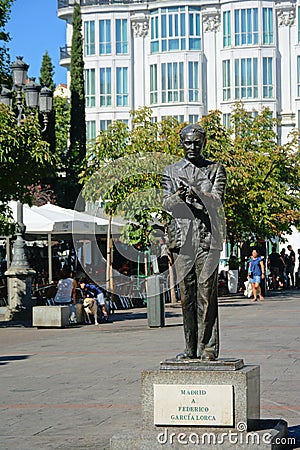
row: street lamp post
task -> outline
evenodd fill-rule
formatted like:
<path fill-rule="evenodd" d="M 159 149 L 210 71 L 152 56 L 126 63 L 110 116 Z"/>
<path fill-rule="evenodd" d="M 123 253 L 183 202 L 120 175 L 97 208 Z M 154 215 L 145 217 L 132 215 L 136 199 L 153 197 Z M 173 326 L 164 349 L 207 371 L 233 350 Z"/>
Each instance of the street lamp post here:
<path fill-rule="evenodd" d="M 19 200 L 17 203 L 17 215 L 16 238 L 13 247 L 13 256 L 11 265 L 6 272 L 8 283 L 8 304 L 9 314 L 5 314 L 8 319 L 15 318 L 17 314 L 23 310 L 30 313 L 32 304 L 32 291 L 31 293 L 32 278 L 35 274 L 34 270 L 30 268 L 26 253 L 26 245 L 24 237 L 26 228 L 23 222 L 23 205 Z M 30 78 L 27 83 L 27 73 L 29 65 L 24 62 L 22 57 L 17 57 L 17 60 L 12 64 L 13 80 L 14 88 L 16 91 L 16 103 L 18 112 L 17 119 L 18 126 L 21 126 L 22 122 L 25 117 L 23 106 L 23 97 L 22 93 L 24 92 L 26 106 L 33 111 L 38 108 L 43 117 L 43 127 L 42 132 L 46 131 L 48 123 L 48 116 L 52 109 L 52 91 L 46 87 L 41 88 L 36 82 L 34 78 Z M 2 86 L 0 101 L 10 107 L 12 107 L 12 93 L 6 88 Z"/>

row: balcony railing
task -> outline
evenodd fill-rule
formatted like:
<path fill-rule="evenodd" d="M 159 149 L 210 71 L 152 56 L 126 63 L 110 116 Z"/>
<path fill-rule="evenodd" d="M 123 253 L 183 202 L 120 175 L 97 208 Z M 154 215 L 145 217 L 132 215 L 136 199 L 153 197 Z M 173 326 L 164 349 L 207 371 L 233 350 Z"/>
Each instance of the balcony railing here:
<path fill-rule="evenodd" d="M 80 6 L 95 6 L 99 5 L 120 4 L 125 4 L 142 3 L 146 3 L 149 1 L 147 0 L 80 0 Z M 58 9 L 70 7 L 73 7 L 74 5 L 75 0 L 58 0 Z"/>
<path fill-rule="evenodd" d="M 71 47 L 65 46 L 61 47 L 60 48 L 60 60 L 65 59 L 71 58 Z"/>

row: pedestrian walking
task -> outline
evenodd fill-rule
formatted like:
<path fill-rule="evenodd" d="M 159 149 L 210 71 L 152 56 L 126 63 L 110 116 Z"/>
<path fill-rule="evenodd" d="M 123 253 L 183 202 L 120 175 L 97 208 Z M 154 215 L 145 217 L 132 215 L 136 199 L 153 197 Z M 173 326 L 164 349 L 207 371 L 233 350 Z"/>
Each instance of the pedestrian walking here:
<path fill-rule="evenodd" d="M 286 272 L 287 278 L 288 278 L 290 282 L 290 285 L 293 289 L 295 286 L 295 280 L 294 276 L 295 266 L 295 260 L 296 258 L 294 250 L 293 250 L 291 245 L 288 245 L 287 248 L 290 253 L 289 254 L 287 258 Z"/>
<path fill-rule="evenodd" d="M 280 275 L 282 279 L 283 283 L 283 287 L 287 289 L 289 286 L 289 279 L 286 275 L 286 269 L 288 256 L 286 253 L 286 251 L 284 247 L 280 252 L 280 254 L 284 263 L 284 264 L 281 270 Z"/>
<path fill-rule="evenodd" d="M 299 290 L 300 286 L 300 249 L 297 250 L 298 258 L 298 268 L 296 274 L 296 286 Z"/>
<path fill-rule="evenodd" d="M 283 281 L 280 275 L 284 267 L 284 261 L 281 256 L 276 250 L 276 246 L 272 246 L 272 252 L 269 254 L 268 259 L 268 266 L 270 270 L 272 279 L 272 288 L 273 290 L 277 290 L 279 286 L 282 287 L 283 285 Z"/>
<path fill-rule="evenodd" d="M 253 302 L 257 301 L 257 294 L 260 301 L 264 300 L 261 290 L 261 282 L 265 277 L 265 270 L 263 261 L 263 257 L 259 256 L 257 249 L 253 249 L 252 254 L 250 258 L 248 273 L 249 282 L 252 284 L 252 288 L 253 298 L 251 301 Z"/>

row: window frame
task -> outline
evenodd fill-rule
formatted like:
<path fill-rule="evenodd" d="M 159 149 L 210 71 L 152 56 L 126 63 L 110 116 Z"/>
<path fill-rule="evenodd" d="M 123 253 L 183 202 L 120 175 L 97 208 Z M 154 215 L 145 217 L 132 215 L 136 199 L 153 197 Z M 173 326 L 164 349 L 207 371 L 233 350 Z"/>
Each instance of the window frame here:
<path fill-rule="evenodd" d="M 108 55 L 112 54 L 112 38 L 111 29 L 111 19 L 100 19 L 99 22 L 99 54 L 102 55 Z M 102 40 L 102 28 L 103 30 L 103 38 L 106 38 Z"/>

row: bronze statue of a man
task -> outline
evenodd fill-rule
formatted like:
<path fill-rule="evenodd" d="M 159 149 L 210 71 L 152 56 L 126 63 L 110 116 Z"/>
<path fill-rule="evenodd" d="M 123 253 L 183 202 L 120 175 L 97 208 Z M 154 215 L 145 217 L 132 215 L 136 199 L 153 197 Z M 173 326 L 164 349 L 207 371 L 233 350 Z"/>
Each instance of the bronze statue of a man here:
<path fill-rule="evenodd" d="M 189 359 L 198 358 L 204 360 L 214 360 L 218 357 L 219 349 L 217 292 L 219 254 L 222 248 L 225 230 L 222 204 L 226 185 L 226 173 L 224 167 L 218 163 L 207 160 L 202 153 L 206 144 L 206 132 L 199 124 L 186 126 L 180 133 L 181 144 L 184 150 L 185 157 L 178 162 L 165 168 L 162 179 L 163 200 L 164 208 L 172 214 L 171 222 L 168 226 L 169 248 L 173 255 L 180 289 L 186 347 L 185 352 L 177 355 L 177 359 Z"/>

